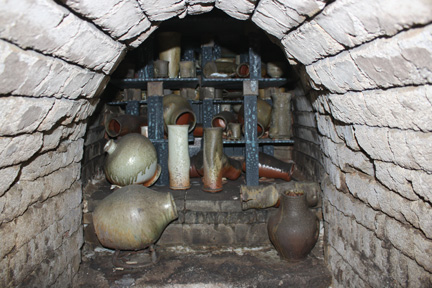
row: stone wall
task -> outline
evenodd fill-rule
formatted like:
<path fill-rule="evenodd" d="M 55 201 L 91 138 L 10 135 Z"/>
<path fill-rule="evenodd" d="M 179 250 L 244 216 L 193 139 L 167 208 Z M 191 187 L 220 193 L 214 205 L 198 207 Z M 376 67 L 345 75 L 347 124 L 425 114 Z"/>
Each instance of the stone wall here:
<path fill-rule="evenodd" d="M 2 125 L 0 129 L 0 168 L 3 176 L 0 182 L 0 239 L 0 286 L 70 286 L 80 260 L 81 233 L 81 164 L 87 120 L 94 110 L 110 74 L 114 71 L 128 49 L 136 48 L 166 19 L 204 13 L 216 8 L 237 19 L 252 21 L 279 41 L 290 63 L 295 65 L 303 81 L 304 91 L 296 91 L 295 158 L 303 171 L 307 171 L 322 183 L 327 246 L 326 253 L 328 265 L 333 275 L 334 287 L 358 286 L 363 287 L 403 286 L 424 287 L 431 286 L 432 261 L 431 208 L 432 167 L 431 124 L 432 45 L 431 40 L 432 4 L 429 0 L 337 1 L 316 0 L 298 1 L 263 0 L 259 1 L 199 0 L 130 0 L 116 1 L 64 0 L 55 2 L 46 0 L 22 0 L 3 3 L 0 9 L 0 96 Z"/>

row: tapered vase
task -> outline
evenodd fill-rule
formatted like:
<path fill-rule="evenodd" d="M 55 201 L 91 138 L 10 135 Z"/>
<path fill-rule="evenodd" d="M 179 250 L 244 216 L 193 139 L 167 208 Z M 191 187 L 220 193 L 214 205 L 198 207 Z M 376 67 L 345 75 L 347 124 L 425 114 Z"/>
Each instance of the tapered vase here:
<path fill-rule="evenodd" d="M 170 188 L 174 190 L 185 190 L 190 188 L 190 176 L 189 178 L 190 160 L 188 146 L 188 133 L 189 125 L 168 125 L 168 158 L 169 184 Z"/>
<path fill-rule="evenodd" d="M 287 139 L 292 137 L 292 120 L 291 103 L 292 93 L 275 93 L 271 96 L 273 103 L 273 107 L 271 115 L 271 124 L 269 130 L 269 134 L 270 138 L 275 139 Z"/>
<path fill-rule="evenodd" d="M 203 161 L 204 170 L 203 181 L 203 190 L 210 193 L 220 192 L 223 188 L 222 184 L 223 166 L 223 145 L 222 134 L 223 130 L 219 127 L 215 127 L 213 128 L 204 128 Z"/>

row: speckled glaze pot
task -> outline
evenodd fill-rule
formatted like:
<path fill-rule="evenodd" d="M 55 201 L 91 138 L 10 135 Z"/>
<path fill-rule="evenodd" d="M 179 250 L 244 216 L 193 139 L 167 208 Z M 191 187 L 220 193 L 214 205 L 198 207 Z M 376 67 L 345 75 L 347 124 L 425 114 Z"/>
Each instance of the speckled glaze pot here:
<path fill-rule="evenodd" d="M 287 139 L 292 137 L 292 120 L 291 103 L 292 93 L 274 93 L 271 97 L 273 102 L 273 106 L 271 116 L 271 124 L 269 130 L 269 134 L 270 138 L 275 139 Z"/>
<path fill-rule="evenodd" d="M 203 184 L 202 191 L 213 193 L 222 191 L 223 187 L 222 183 L 223 165 L 223 151 L 222 128 L 218 127 L 213 128 L 204 128 L 203 161 Z"/>
<path fill-rule="evenodd" d="M 124 136 L 117 142 L 110 140 L 105 145 L 104 149 L 108 154 L 106 158 L 104 170 L 107 178 L 110 183 L 122 186 L 133 184 L 142 184 L 146 186 L 149 186 L 157 180 L 160 174 L 160 168 L 157 162 L 157 157 L 156 150 L 150 140 L 141 134 L 132 133 Z"/>
<path fill-rule="evenodd" d="M 306 201 L 306 197 L 301 190 L 291 194 L 282 193 L 280 198 L 281 202 L 279 207 L 275 214 L 271 215 L 268 221 L 268 234 L 272 243 L 282 258 L 289 261 L 298 261 L 306 258 L 315 245 L 317 241 L 319 233 L 319 222 L 317 217 L 309 208 Z"/>
<path fill-rule="evenodd" d="M 188 100 L 179 95 L 172 94 L 168 94 L 163 97 L 163 115 L 165 127 L 165 131 L 167 131 L 167 125 L 189 125 L 189 132 L 193 131 L 195 127 L 196 123 L 196 116 Z"/>
<path fill-rule="evenodd" d="M 138 250 L 146 248 L 157 241 L 165 228 L 169 223 L 178 217 L 175 203 L 171 193 L 157 192 L 140 185 L 128 185 L 117 190 L 102 200 L 93 213 L 93 221 L 97 237 L 103 246 L 113 249 L 122 250 Z"/>
<path fill-rule="evenodd" d="M 177 190 L 185 190 L 190 188 L 190 175 L 189 177 L 190 162 L 188 142 L 188 125 L 168 125 L 168 160 L 169 182 L 170 189 Z"/>

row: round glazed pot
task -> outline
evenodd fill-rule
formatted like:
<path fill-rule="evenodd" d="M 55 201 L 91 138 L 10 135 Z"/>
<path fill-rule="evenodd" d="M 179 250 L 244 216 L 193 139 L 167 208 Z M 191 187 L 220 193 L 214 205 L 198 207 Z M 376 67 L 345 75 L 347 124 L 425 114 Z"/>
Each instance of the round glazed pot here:
<path fill-rule="evenodd" d="M 237 118 L 235 114 L 229 111 L 222 111 L 214 116 L 212 119 L 212 127 L 220 127 L 225 131 L 226 131 L 229 123 L 232 123 L 237 122 Z"/>
<path fill-rule="evenodd" d="M 157 35 L 158 46 L 159 50 L 159 59 L 164 60 L 169 62 L 168 67 L 168 72 L 169 78 L 177 78 L 179 74 L 179 66 L 181 51 L 181 34 L 177 32 L 162 32 Z"/>
<path fill-rule="evenodd" d="M 129 133 L 140 133 L 141 127 L 147 125 L 147 118 L 142 116 L 126 115 L 119 115 L 112 118 L 106 123 L 105 128 L 106 133 L 111 137 L 116 137 L 125 135 Z"/>
<path fill-rule="evenodd" d="M 292 93 L 274 93 L 272 95 L 273 107 L 271 115 L 271 124 L 269 130 L 269 134 L 270 138 L 275 139 L 286 139 L 292 137 L 292 120 L 291 103 Z"/>
<path fill-rule="evenodd" d="M 157 192 L 145 187 L 138 185 L 130 185 L 117 190 L 102 200 L 93 213 L 93 221 L 97 237 L 103 246 L 113 249 L 122 250 L 138 250 L 143 249 L 156 242 L 159 238 L 166 226 L 172 221 L 178 217 L 175 203 L 171 193 L 167 193 Z"/>
<path fill-rule="evenodd" d="M 150 140 L 141 134 L 132 133 L 124 136 L 117 142 L 110 140 L 105 145 L 104 149 L 108 154 L 106 158 L 104 169 L 107 178 L 110 183 L 122 186 L 133 184 L 144 184 L 146 187 L 152 184 L 158 179 L 160 172 L 160 168 L 157 162 L 157 157 L 156 150 Z"/>
<path fill-rule="evenodd" d="M 188 125 L 168 125 L 168 153 L 169 151 L 168 160 L 169 182 L 170 189 L 177 190 L 185 190 L 190 188 L 190 179 L 189 175 L 190 163 L 188 141 Z"/>
<path fill-rule="evenodd" d="M 277 212 L 271 215 L 268 221 L 268 234 L 271 241 L 281 257 L 289 261 L 298 261 L 306 258 L 317 242 L 319 233 L 319 221 L 315 214 L 308 208 L 305 195 L 298 192 L 300 194 L 292 193 L 293 196 L 282 193 L 280 198 L 281 202 Z"/>
<path fill-rule="evenodd" d="M 196 116 L 188 100 L 179 95 L 171 94 L 163 96 L 163 115 L 166 132 L 167 130 L 167 125 L 189 125 L 188 131 L 191 132 L 195 128 L 196 122 Z"/>

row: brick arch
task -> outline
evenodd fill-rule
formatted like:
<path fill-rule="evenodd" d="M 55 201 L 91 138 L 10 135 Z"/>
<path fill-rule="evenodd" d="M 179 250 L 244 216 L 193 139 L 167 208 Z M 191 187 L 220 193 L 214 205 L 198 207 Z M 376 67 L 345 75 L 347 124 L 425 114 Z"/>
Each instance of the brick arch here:
<path fill-rule="evenodd" d="M 80 205 L 81 190 L 79 177 L 87 119 L 94 111 L 100 94 L 113 72 L 128 50 L 139 46 L 157 27 L 159 23 L 173 17 L 184 17 L 220 9 L 236 19 L 252 21 L 279 41 L 290 63 L 298 68 L 304 83 L 304 91 L 298 91 L 295 104 L 297 112 L 296 147 L 306 166 L 313 162 L 318 164 L 323 193 L 328 265 L 334 276 L 334 286 L 377 286 L 394 281 L 390 286 L 429 286 L 432 272 L 430 253 L 432 242 L 430 214 L 432 199 L 429 189 L 432 185 L 431 148 L 432 45 L 431 40 L 432 5 L 429 0 L 339 1 L 218 0 L 212 1 L 139 0 L 117 1 L 67 0 L 58 1 L 22 0 L 2 4 L 0 16 L 0 120 L 0 168 L 3 176 L 0 182 L 0 238 L 5 240 L 0 251 L 0 281 L 0 287 L 15 286 L 26 281 L 40 282 L 42 287 L 50 285 L 66 287 L 76 273 L 82 235 L 79 228 L 82 213 Z M 52 248 L 52 266 L 43 265 L 45 252 Z M 24 255 L 36 245 L 40 248 L 27 262 Z M 32 271 L 41 271 L 53 277 L 33 278 Z"/>

